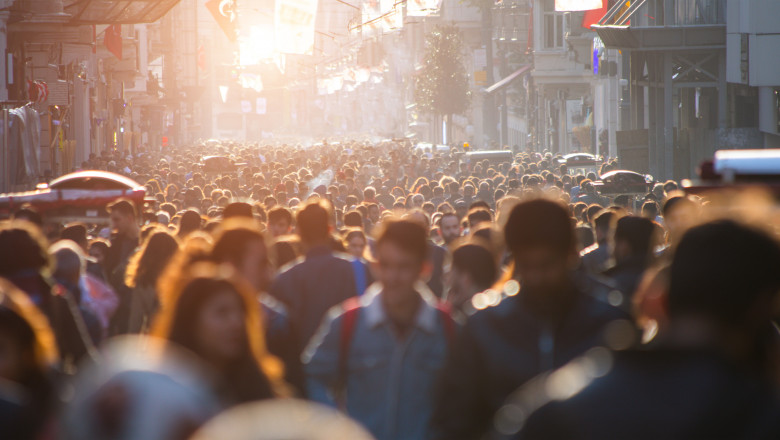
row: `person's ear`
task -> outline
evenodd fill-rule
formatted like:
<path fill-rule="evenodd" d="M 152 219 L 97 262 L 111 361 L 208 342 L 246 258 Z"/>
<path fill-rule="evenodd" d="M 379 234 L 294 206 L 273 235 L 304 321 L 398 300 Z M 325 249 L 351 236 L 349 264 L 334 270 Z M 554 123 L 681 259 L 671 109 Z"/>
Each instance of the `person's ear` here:
<path fill-rule="evenodd" d="M 433 264 L 430 259 L 426 259 L 422 264 L 419 277 L 422 280 L 426 282 L 430 280 L 433 272 Z"/>

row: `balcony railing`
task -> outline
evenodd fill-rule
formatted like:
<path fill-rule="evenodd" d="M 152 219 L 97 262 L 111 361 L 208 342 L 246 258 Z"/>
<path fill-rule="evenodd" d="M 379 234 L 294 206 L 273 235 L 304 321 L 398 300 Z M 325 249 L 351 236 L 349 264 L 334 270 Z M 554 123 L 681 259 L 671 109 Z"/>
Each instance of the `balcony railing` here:
<path fill-rule="evenodd" d="M 645 0 L 625 1 L 621 0 L 612 7 L 599 23 L 601 25 L 629 25 L 633 27 L 646 27 L 716 25 L 726 23 L 726 0 Z"/>

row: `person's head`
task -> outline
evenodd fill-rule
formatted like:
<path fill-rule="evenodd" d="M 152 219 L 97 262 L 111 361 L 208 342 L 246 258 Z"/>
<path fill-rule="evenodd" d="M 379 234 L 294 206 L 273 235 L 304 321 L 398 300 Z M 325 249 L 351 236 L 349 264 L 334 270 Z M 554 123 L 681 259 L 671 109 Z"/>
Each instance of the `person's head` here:
<path fill-rule="evenodd" d="M 349 254 L 357 258 L 362 258 L 364 257 L 367 244 L 367 239 L 363 230 L 359 228 L 350 228 L 344 235 L 343 243 L 344 247 Z"/>
<path fill-rule="evenodd" d="M 86 262 L 84 254 L 81 248 L 74 242 L 70 240 L 60 240 L 52 245 L 49 249 L 49 253 L 53 256 L 55 263 L 55 269 L 53 275 L 56 280 L 61 283 L 65 283 L 71 286 L 76 286 L 81 276 L 86 270 Z"/>
<path fill-rule="evenodd" d="M 99 264 L 103 264 L 104 261 L 109 249 L 109 242 L 102 238 L 97 238 L 90 241 L 88 251 L 89 256 L 93 258 Z"/>
<path fill-rule="evenodd" d="M 85 224 L 77 222 L 66 225 L 60 232 L 60 239 L 65 239 L 70 240 L 74 242 L 80 246 L 85 253 L 88 248 L 88 243 L 87 228 Z"/>
<path fill-rule="evenodd" d="M 735 341 L 738 349 L 750 350 L 758 339 L 756 335 L 764 330 L 777 311 L 778 293 L 780 289 L 780 247 L 775 239 L 766 233 L 730 220 L 720 220 L 694 227 L 687 231 L 680 242 L 672 261 L 669 277 L 668 308 L 669 317 L 672 323 L 687 318 L 706 322 L 717 329 L 740 333 L 744 339 Z M 729 342 L 720 334 L 722 344 Z"/>
<path fill-rule="evenodd" d="M 302 243 L 306 246 L 325 244 L 329 243 L 330 235 L 331 218 L 330 207 L 325 201 L 312 201 L 305 204 L 297 213 L 297 232 L 301 239 Z"/>
<path fill-rule="evenodd" d="M 449 244 L 461 236 L 461 225 L 458 216 L 453 212 L 446 212 L 442 214 L 440 221 L 440 234 L 445 244 Z"/>
<path fill-rule="evenodd" d="M 138 228 L 137 212 L 134 204 L 129 199 L 121 198 L 106 206 L 109 213 L 112 229 L 121 235 L 133 236 L 133 235 L 137 234 Z"/>
<path fill-rule="evenodd" d="M 243 202 L 232 202 L 225 207 L 222 213 L 223 219 L 227 219 L 237 217 L 253 218 L 253 214 L 252 207 L 249 203 Z"/>
<path fill-rule="evenodd" d="M 40 229 L 33 224 L 24 220 L 13 220 L 9 222 L 0 223 L 0 276 L 7 277 L 29 270 L 46 271 L 51 267 L 52 262 L 47 251 L 48 244 Z"/>
<path fill-rule="evenodd" d="M 40 386 L 38 382 L 46 373 L 48 366 L 55 363 L 58 357 L 56 341 L 48 320 L 38 308 L 32 303 L 27 295 L 15 287 L 12 283 L 0 278 L 0 379 L 23 387 Z"/>
<path fill-rule="evenodd" d="M 34 224 L 38 227 L 43 227 L 43 218 L 36 208 L 29 204 L 24 204 L 21 208 L 14 213 L 13 219 L 18 220 L 24 220 Z"/>
<path fill-rule="evenodd" d="M 380 209 L 378 204 L 374 203 L 369 203 L 367 206 L 368 210 L 367 211 L 367 216 L 369 220 L 373 223 L 377 223 L 379 221 L 380 215 Z"/>
<path fill-rule="evenodd" d="M 476 294 L 491 287 L 497 278 L 498 270 L 495 260 L 490 250 L 485 246 L 476 242 L 467 242 L 456 246 L 452 253 L 450 271 L 447 276 L 448 291 L 447 300 L 455 307 L 459 308 Z"/>
<path fill-rule="evenodd" d="M 354 210 L 346 213 L 343 218 L 344 226 L 352 228 L 364 228 L 363 218 L 362 214 L 358 210 Z"/>
<path fill-rule="evenodd" d="M 268 212 L 268 230 L 274 238 L 289 234 L 292 230 L 293 216 L 289 209 L 280 206 L 276 206 Z"/>
<path fill-rule="evenodd" d="M 481 207 L 477 207 L 470 210 L 467 216 L 468 224 L 470 229 L 475 227 L 482 223 L 492 223 L 492 216 L 491 212 L 487 209 Z"/>
<path fill-rule="evenodd" d="M 419 222 L 408 220 L 396 220 L 388 219 L 383 222 L 376 242 L 377 278 L 381 283 L 389 301 L 403 301 L 414 294 L 414 284 L 421 278 L 428 254 L 427 231 Z"/>
<path fill-rule="evenodd" d="M 535 199 L 518 203 L 511 211 L 505 227 L 505 240 L 514 260 L 515 275 L 522 284 L 525 299 L 538 306 L 544 308 L 565 306 L 559 298 L 569 292 L 570 272 L 577 263 L 576 242 L 572 223 L 566 209 L 558 203 L 542 199 Z"/>
<path fill-rule="evenodd" d="M 658 205 L 655 201 L 647 200 L 642 204 L 641 211 L 642 216 L 651 220 L 655 220 L 659 213 L 658 209 Z"/>
<path fill-rule="evenodd" d="M 272 268 L 269 261 L 269 255 L 264 236 L 255 222 L 248 219 L 232 219 L 223 223 L 217 231 L 212 251 L 212 256 L 217 263 L 226 263 L 232 265 L 240 275 L 244 277 L 256 291 L 266 291 L 270 284 Z"/>
<path fill-rule="evenodd" d="M 186 210 L 182 215 L 179 224 L 178 236 L 182 238 L 193 232 L 201 229 L 202 219 L 200 215 L 197 211 L 193 210 Z"/>
<path fill-rule="evenodd" d="M 131 287 L 155 287 L 157 280 L 165 269 L 167 265 L 177 253 L 179 249 L 179 243 L 178 239 L 165 229 L 156 229 L 145 241 L 140 250 L 130 258 L 126 272 L 125 283 Z"/>
<path fill-rule="evenodd" d="M 625 216 L 617 220 L 615 227 L 613 238 L 613 256 L 618 263 L 631 257 L 644 258 L 649 258 L 653 251 L 653 246 L 656 241 L 654 235 L 656 227 L 653 221 L 643 217 L 633 216 Z"/>
<path fill-rule="evenodd" d="M 664 222 L 668 232 L 669 240 L 672 245 L 676 244 L 682 237 L 686 231 L 698 222 L 699 212 L 697 204 L 689 198 L 685 196 L 672 196 L 664 204 L 662 211 Z"/>
<path fill-rule="evenodd" d="M 278 380 L 280 371 L 276 360 L 267 354 L 261 317 L 255 294 L 250 286 L 228 265 L 216 265 L 209 263 L 196 263 L 188 268 L 175 284 L 161 287 L 161 311 L 156 317 L 152 334 L 167 340 L 194 353 L 223 378 L 224 392 L 234 404 L 273 396 L 273 383 Z"/>
<path fill-rule="evenodd" d="M 594 227 L 596 241 L 601 245 L 605 243 L 608 238 L 611 227 L 613 222 L 616 217 L 616 213 L 611 210 L 601 210 L 595 217 L 592 222 Z"/>

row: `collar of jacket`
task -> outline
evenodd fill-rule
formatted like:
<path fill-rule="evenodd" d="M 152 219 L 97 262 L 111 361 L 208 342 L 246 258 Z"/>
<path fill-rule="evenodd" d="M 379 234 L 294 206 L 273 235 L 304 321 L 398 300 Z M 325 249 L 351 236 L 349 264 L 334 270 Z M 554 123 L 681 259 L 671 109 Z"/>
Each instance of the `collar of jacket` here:
<path fill-rule="evenodd" d="M 414 288 L 419 293 L 422 300 L 415 321 L 415 327 L 432 334 L 436 332 L 437 326 L 437 310 L 433 294 L 423 282 L 417 282 Z M 387 322 L 389 319 L 385 312 L 381 297 L 382 285 L 378 282 L 370 286 L 366 291 L 361 299 L 366 318 L 367 325 L 373 329 Z"/>

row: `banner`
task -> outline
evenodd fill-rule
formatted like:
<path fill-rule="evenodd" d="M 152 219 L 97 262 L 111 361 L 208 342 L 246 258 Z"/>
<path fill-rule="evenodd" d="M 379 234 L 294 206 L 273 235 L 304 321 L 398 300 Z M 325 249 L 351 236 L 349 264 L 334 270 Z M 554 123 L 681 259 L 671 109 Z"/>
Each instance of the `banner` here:
<path fill-rule="evenodd" d="M 275 11 L 276 48 L 278 52 L 292 54 L 312 54 L 314 45 L 315 21 L 318 4 L 317 0 L 277 0 Z"/>
<path fill-rule="evenodd" d="M 420 17 L 431 16 L 438 16 L 441 8 L 442 0 L 407 0 L 407 15 Z"/>
<path fill-rule="evenodd" d="M 559 12 L 580 11 L 584 11 L 602 8 L 604 1 L 600 0 L 555 0 L 555 11 Z"/>

